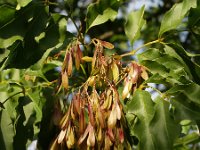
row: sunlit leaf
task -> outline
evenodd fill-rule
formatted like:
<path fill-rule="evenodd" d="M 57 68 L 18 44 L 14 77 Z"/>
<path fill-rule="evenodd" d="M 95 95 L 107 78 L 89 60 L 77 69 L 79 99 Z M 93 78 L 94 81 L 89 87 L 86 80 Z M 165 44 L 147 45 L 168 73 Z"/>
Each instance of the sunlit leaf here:
<path fill-rule="evenodd" d="M 143 6 L 140 10 L 131 12 L 128 16 L 127 19 L 125 26 L 125 32 L 127 36 L 131 42 L 132 44 L 138 37 L 139 39 L 140 33 L 140 31 L 143 26 L 146 22 L 143 18 L 144 14 L 144 11 L 145 7 Z"/>
<path fill-rule="evenodd" d="M 14 129 L 11 118 L 10 117 L 6 110 L 1 110 L 0 113 L 0 133 L 1 131 L 0 140 L 0 145 L 1 149 L 13 149 L 13 141 L 14 133 Z"/>
<path fill-rule="evenodd" d="M 162 34 L 170 30 L 176 29 L 181 23 L 183 19 L 187 13 L 190 9 L 191 8 L 195 8 L 196 6 L 196 2 L 197 4 L 196 0 L 184 0 L 183 2 L 176 4 L 166 13 L 165 14 L 162 20 L 160 29 L 159 34 L 159 36 L 162 36 Z"/>
<path fill-rule="evenodd" d="M 18 3 L 20 7 L 23 7 L 30 3 L 32 0 L 17 0 Z"/>

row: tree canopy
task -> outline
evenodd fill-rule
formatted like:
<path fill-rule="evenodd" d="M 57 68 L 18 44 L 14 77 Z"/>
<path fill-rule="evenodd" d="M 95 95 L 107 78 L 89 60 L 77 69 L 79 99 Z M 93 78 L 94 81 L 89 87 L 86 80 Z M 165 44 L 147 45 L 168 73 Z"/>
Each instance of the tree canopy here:
<path fill-rule="evenodd" d="M 158 5 L 144 5 L 136 9 L 131 8 L 136 6 L 136 0 L 88 0 L 84 1 L 78 0 L 0 0 L 0 146 L 1 150 L 26 149 L 36 139 L 38 149 L 44 150 L 49 149 L 53 150 L 62 149 L 112 149 L 127 150 L 131 149 L 148 150 L 178 150 L 189 149 L 196 150 L 200 149 L 200 137 L 199 133 L 200 123 L 200 24 L 200 0 L 162 0 L 156 3 L 154 0 L 148 1 Z"/>

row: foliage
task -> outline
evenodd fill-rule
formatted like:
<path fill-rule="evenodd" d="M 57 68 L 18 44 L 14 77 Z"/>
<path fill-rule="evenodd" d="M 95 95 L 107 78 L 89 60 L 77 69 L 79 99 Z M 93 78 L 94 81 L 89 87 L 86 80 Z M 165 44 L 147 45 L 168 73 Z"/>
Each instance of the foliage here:
<path fill-rule="evenodd" d="M 169 2 L 167 6 L 163 0 L 163 9 L 149 10 L 143 6 L 138 10 L 134 10 L 129 13 L 124 13 L 121 17 L 117 16 L 119 11 L 124 12 L 125 8 L 130 2 L 121 0 L 113 0 L 107 1 L 103 0 L 82 2 L 73 0 L 56 1 L 42 0 L 10 0 L 0 2 L 0 98 L 0 149 L 26 149 L 36 139 L 38 149 L 139 149 L 144 150 L 199 149 L 200 108 L 200 56 L 199 49 L 200 25 L 199 21 L 200 9 L 200 3 L 196 0 L 184 0 L 178 3 Z M 72 24 L 76 27 L 76 32 L 71 32 L 67 25 Z M 142 40 L 145 44 L 137 48 L 133 48 L 137 42 Z M 185 30 L 188 37 L 183 40 Z M 169 4 L 170 8 L 166 8 Z"/>

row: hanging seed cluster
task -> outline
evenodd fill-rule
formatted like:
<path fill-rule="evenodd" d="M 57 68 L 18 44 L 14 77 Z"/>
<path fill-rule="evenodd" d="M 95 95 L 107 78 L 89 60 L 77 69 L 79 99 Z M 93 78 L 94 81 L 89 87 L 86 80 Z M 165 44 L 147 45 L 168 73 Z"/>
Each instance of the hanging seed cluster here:
<path fill-rule="evenodd" d="M 139 80 L 148 78 L 146 71 L 143 67 L 134 62 L 130 63 L 127 67 L 123 68 L 119 57 L 113 56 L 109 57 L 104 55 L 104 48 L 111 49 L 115 47 L 110 43 L 96 39 L 91 40 L 95 46 L 94 54 L 92 58 L 86 57 L 82 57 L 82 53 L 78 44 L 77 44 L 66 53 L 61 74 L 62 78 L 62 85 L 65 89 L 69 88 L 68 78 L 72 75 L 73 59 L 74 57 L 76 69 L 79 69 L 80 63 L 84 60 L 91 62 L 91 75 L 73 96 L 72 100 L 67 112 L 63 117 L 60 123 L 60 133 L 59 133 L 51 146 L 51 149 L 103 149 L 107 150 L 112 149 L 131 149 L 131 148 L 125 134 L 126 123 L 122 106 L 120 99 L 126 99 L 138 86 Z M 121 97 L 117 89 L 119 86 L 123 86 Z"/>

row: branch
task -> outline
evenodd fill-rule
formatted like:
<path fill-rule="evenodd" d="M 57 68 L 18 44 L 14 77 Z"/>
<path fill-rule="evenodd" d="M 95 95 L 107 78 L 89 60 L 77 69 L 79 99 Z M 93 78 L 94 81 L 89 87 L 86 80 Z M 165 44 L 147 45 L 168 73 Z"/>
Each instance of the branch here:
<path fill-rule="evenodd" d="M 162 38 L 160 39 L 158 39 L 154 41 L 149 42 L 143 45 L 135 50 L 133 50 L 130 52 L 120 55 L 122 57 L 129 56 L 133 55 L 137 52 L 142 48 L 147 47 L 145 46 L 151 45 L 157 43 L 163 43 L 161 42 L 165 39 Z"/>

